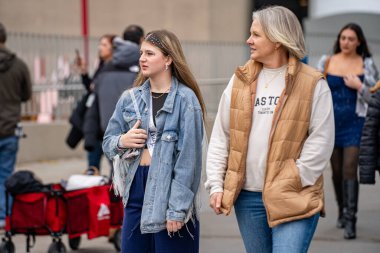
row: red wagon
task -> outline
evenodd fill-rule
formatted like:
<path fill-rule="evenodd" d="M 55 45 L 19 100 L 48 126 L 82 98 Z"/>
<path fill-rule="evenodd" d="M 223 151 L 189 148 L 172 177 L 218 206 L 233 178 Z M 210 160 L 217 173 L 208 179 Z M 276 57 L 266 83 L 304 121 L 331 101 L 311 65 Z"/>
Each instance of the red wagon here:
<path fill-rule="evenodd" d="M 88 239 L 92 239 L 102 236 L 108 236 L 109 234 L 110 228 L 116 229 L 113 242 L 116 249 L 120 252 L 121 246 L 121 232 L 120 227 L 122 223 L 123 215 L 123 209 L 121 199 L 114 196 L 113 192 L 110 188 L 110 185 L 104 185 L 84 189 L 65 192 L 64 196 L 67 202 L 67 232 L 69 236 L 69 244 L 72 249 L 78 249 L 80 242 L 80 236 L 87 233 Z"/>
<path fill-rule="evenodd" d="M 61 239 L 62 235 L 67 233 L 69 238 L 69 247 L 74 250 L 79 248 L 82 233 L 87 235 L 89 239 L 109 235 L 110 228 L 116 229 L 116 231 L 113 242 L 116 249 L 120 252 L 121 244 L 121 227 L 123 216 L 123 209 L 121 200 L 113 195 L 113 191 L 110 190 L 110 185 L 98 186 L 78 190 L 66 191 L 58 184 L 52 184 L 43 192 L 24 193 L 14 196 L 11 215 L 7 209 L 5 235 L 0 245 L 0 253 L 15 253 L 15 247 L 12 241 L 12 236 L 18 234 L 26 234 L 26 252 L 30 252 L 35 242 L 35 236 L 42 235 L 50 235 L 52 238 L 52 242 L 49 247 L 48 253 L 66 253 L 66 248 Z"/>

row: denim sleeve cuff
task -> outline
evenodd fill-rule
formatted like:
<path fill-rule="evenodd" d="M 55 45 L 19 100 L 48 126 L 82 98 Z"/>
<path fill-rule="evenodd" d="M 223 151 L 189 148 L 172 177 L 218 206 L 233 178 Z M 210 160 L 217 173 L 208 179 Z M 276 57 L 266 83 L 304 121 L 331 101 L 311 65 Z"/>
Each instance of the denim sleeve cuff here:
<path fill-rule="evenodd" d="M 167 220 L 174 220 L 183 222 L 186 216 L 186 214 L 190 209 L 192 205 L 194 198 L 194 193 L 188 188 L 176 179 L 172 179 L 171 190 L 169 199 L 169 203 L 166 215 Z"/>
<path fill-rule="evenodd" d="M 186 215 L 184 212 L 179 212 L 172 210 L 168 209 L 170 210 L 167 210 L 166 217 L 167 220 L 171 220 L 175 221 L 184 222 Z"/>
<path fill-rule="evenodd" d="M 112 159 L 115 155 L 119 155 L 120 156 L 124 154 L 128 149 L 126 148 L 124 148 L 120 146 L 119 145 L 121 134 L 120 136 L 113 139 L 111 143 L 110 142 L 113 151 L 112 151 L 110 159 Z"/>
<path fill-rule="evenodd" d="M 117 149 L 120 151 L 126 151 L 124 150 L 129 149 L 127 148 L 122 146 L 121 140 L 121 136 L 122 136 L 121 134 L 118 138 L 117 145 Z"/>

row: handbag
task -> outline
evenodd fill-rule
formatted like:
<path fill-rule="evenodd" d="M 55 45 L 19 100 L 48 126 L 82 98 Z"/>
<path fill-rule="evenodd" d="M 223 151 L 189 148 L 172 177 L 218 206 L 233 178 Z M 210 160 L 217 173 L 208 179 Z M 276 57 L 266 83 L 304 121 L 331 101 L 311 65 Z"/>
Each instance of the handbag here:
<path fill-rule="evenodd" d="M 127 174 L 127 170 L 132 163 L 140 154 L 141 149 L 137 148 L 128 148 L 122 155 L 116 154 L 113 158 L 113 166 L 114 170 L 113 177 L 113 186 L 114 192 L 116 196 L 122 196 L 125 191 L 125 182 Z M 134 107 L 138 120 L 142 119 L 138 108 L 135 96 L 132 88 L 129 91 Z"/>
<path fill-rule="evenodd" d="M 127 159 L 125 160 L 136 158 L 140 153 L 140 149 L 138 148 L 128 148 L 125 153 L 120 157 L 123 159 Z M 141 118 L 141 114 L 140 114 L 138 106 L 136 100 L 133 90 L 134 89 L 130 89 L 129 92 L 131 96 L 137 118 L 139 121 Z"/>

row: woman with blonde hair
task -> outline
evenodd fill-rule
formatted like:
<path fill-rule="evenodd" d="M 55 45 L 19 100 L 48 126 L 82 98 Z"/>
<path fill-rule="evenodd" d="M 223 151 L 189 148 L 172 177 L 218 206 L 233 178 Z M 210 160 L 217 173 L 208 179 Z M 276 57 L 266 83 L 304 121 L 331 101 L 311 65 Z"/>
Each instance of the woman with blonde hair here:
<path fill-rule="evenodd" d="M 307 252 L 320 216 L 324 211 L 323 179 L 322 175 L 331 155 L 334 137 L 334 126 L 331 94 L 327 84 L 320 72 L 300 62 L 305 55 L 305 46 L 301 27 L 295 15 L 284 7 L 274 6 L 254 12 L 250 33 L 247 43 L 250 48 L 250 60 L 243 66 L 236 70 L 222 96 L 214 125 L 207 156 L 207 176 L 206 187 L 210 192 L 210 205 L 217 214 L 229 214 L 234 206 L 239 227 L 247 252 L 276 253 L 284 252 L 301 253 Z"/>
<path fill-rule="evenodd" d="M 123 93 L 117 104 L 113 115 L 109 123 L 104 137 L 103 148 L 106 155 L 114 160 L 115 172 L 113 183 L 117 193 L 122 195 L 125 208 L 122 232 L 122 253 L 165 252 L 173 252 L 196 253 L 199 249 L 199 231 L 197 194 L 200 182 L 202 157 L 203 121 L 205 106 L 198 86 L 187 64 L 178 38 L 171 32 L 163 30 L 149 32 L 140 46 L 140 72 L 135 82 L 135 87 Z"/>

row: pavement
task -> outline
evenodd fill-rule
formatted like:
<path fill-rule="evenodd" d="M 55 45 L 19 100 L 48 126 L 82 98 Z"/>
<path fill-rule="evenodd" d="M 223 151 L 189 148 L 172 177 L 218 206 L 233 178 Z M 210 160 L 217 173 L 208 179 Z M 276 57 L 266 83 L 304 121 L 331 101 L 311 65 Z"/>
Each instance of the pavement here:
<path fill-rule="evenodd" d="M 348 241 L 343 239 L 343 231 L 335 227 L 335 223 L 337 218 L 337 211 L 332 186 L 330 169 L 326 169 L 325 174 L 326 218 L 320 219 L 318 226 L 309 251 L 311 253 L 380 253 L 380 183 L 377 175 L 377 185 L 360 185 L 359 207 L 357 227 L 357 239 Z M 245 251 L 239 232 L 234 214 L 227 217 L 214 215 L 207 207 L 201 214 L 201 230 L 200 253 L 244 253 Z M 48 161 L 42 161 L 31 163 L 18 164 L 16 170 L 31 170 L 45 183 L 53 183 L 68 179 L 71 174 L 81 174 L 86 168 L 86 159 L 71 159 Z M 108 238 L 104 237 L 88 240 L 86 236 L 82 236 L 82 241 L 78 251 L 71 251 L 68 245 L 66 234 L 63 239 L 68 252 L 87 253 L 100 253 L 116 252 L 114 246 L 108 242 Z M 46 252 L 51 242 L 50 236 L 37 236 L 35 245 L 30 252 Z M 17 235 L 12 238 L 16 246 L 16 252 L 25 252 L 26 238 L 24 235 Z M 102 174 L 109 175 L 109 170 L 107 162 L 103 158 L 102 167 L 105 168 Z"/>

